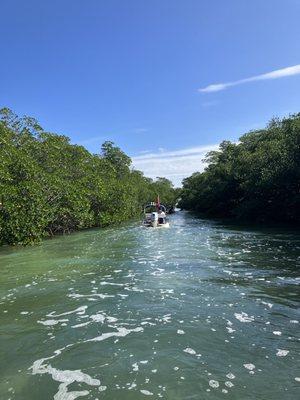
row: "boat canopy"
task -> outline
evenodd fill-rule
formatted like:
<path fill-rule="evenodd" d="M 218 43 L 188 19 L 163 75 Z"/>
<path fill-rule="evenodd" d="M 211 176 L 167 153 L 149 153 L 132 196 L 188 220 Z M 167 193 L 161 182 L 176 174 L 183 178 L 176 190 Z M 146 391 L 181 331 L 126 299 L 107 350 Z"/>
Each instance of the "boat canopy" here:
<path fill-rule="evenodd" d="M 162 204 L 161 204 L 158 206 L 156 202 L 152 202 L 146 205 L 145 205 L 144 209 L 144 213 L 150 213 L 156 211 L 164 211 L 166 214 L 166 207 Z"/>

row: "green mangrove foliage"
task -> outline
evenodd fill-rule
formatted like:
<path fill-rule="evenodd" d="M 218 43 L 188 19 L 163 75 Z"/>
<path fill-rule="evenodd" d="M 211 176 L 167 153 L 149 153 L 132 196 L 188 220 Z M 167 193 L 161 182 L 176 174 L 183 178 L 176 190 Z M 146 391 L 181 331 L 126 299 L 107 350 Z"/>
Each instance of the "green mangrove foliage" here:
<path fill-rule="evenodd" d="M 237 144 L 226 141 L 221 144 L 219 150 L 208 153 L 205 160 L 209 164 L 203 173 L 196 173 L 184 180 L 181 195 L 180 207 L 210 216 L 223 217 L 233 217 L 239 219 L 259 221 L 295 223 L 300 223 L 300 113 L 279 120 L 273 119 L 265 129 L 250 132 L 242 136 Z"/>
<path fill-rule="evenodd" d="M 174 204 L 176 193 L 170 181 L 160 178 L 155 181 L 149 178 L 144 177 L 142 172 L 131 169 L 131 159 L 111 142 L 105 142 L 102 146 L 100 154 L 92 154 L 83 147 L 71 144 L 68 137 L 44 131 L 35 119 L 28 117 L 20 118 L 5 107 L 0 113 L 0 244 L 30 244 L 38 241 L 43 237 L 90 227 L 101 227 L 126 220 L 141 213 L 143 204 L 154 200 L 159 192 L 161 200 L 170 206 Z"/>

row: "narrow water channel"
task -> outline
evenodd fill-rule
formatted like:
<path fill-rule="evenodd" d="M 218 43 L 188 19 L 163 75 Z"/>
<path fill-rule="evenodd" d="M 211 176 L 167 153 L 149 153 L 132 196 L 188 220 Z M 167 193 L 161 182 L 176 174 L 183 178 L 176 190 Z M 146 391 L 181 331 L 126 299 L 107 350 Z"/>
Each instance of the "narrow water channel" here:
<path fill-rule="evenodd" d="M 45 241 L 40 246 L 25 248 L 4 248 L 0 250 L 1 315 L 0 398 L 4 400 L 69 400 L 78 399 L 134 400 L 143 398 L 179 400 L 188 399 L 293 400 L 298 398 L 300 385 L 299 356 L 299 299 L 300 237 L 295 232 L 270 229 L 240 228 L 202 220 L 181 212 L 172 216 L 170 229 L 141 228 L 136 222 L 114 228 L 86 231 Z"/>

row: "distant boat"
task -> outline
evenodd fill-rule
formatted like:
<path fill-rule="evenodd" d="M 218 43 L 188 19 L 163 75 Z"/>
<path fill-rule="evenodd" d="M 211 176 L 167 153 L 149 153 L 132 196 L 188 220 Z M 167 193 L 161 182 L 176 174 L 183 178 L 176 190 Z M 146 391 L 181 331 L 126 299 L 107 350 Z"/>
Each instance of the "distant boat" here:
<path fill-rule="evenodd" d="M 147 227 L 162 228 L 168 228 L 170 225 L 167 219 L 166 214 L 166 207 L 162 204 L 161 204 L 159 200 L 159 195 L 156 202 L 152 202 L 148 204 L 144 207 L 144 215 L 143 226 Z"/>
<path fill-rule="evenodd" d="M 175 208 L 176 207 L 172 206 L 168 209 L 167 210 L 167 214 L 171 214 L 175 213 Z"/>

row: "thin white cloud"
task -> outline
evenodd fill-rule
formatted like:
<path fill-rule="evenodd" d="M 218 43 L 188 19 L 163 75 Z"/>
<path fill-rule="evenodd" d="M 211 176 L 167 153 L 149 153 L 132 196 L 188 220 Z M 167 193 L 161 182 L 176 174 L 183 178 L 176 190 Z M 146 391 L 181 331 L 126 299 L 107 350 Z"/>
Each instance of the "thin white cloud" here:
<path fill-rule="evenodd" d="M 235 81 L 224 83 L 211 84 L 206 87 L 198 89 L 199 92 L 206 93 L 216 92 L 224 90 L 230 87 L 250 82 L 265 80 L 277 79 L 281 78 L 300 74 L 300 64 L 294 66 L 288 67 L 282 69 L 276 70 L 263 74 L 243 79 Z"/>
<path fill-rule="evenodd" d="M 157 151 L 157 153 L 153 153 L 132 157 L 133 167 L 144 172 L 145 176 L 150 177 L 154 179 L 158 176 L 163 176 L 171 180 L 175 186 L 180 186 L 183 179 L 189 176 L 194 172 L 199 171 L 203 171 L 205 165 L 202 161 L 207 152 L 218 149 L 218 145 L 209 145 L 205 146 L 201 146 L 173 151 Z"/>
<path fill-rule="evenodd" d="M 140 153 L 138 154 L 144 154 L 142 155 L 147 154 L 151 152 L 151 150 L 143 150 L 138 152 Z"/>

